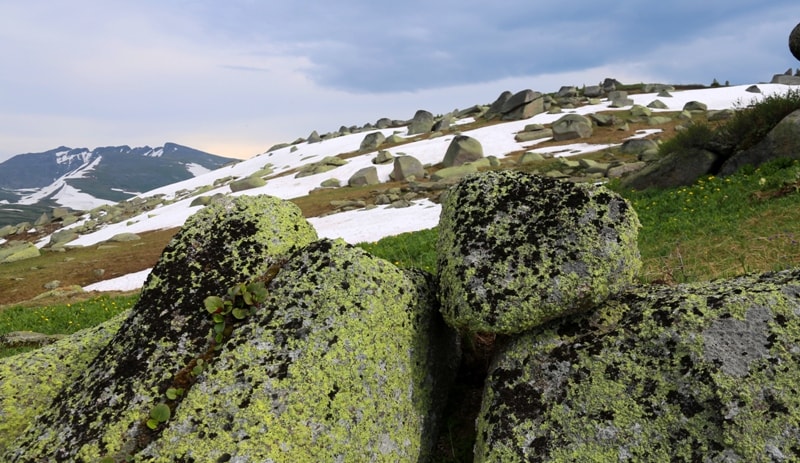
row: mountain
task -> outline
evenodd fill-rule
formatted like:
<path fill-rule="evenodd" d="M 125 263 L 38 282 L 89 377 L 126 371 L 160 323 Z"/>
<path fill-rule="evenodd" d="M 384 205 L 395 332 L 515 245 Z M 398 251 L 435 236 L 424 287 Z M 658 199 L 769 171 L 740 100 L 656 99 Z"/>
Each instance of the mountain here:
<path fill-rule="evenodd" d="M 148 146 L 132 148 L 128 146 L 99 147 L 94 149 L 61 147 L 46 152 L 21 154 L 0 163 L 0 226 L 34 220 L 44 212 L 59 206 L 77 210 L 87 210 L 105 204 L 112 204 L 156 188 L 185 180 L 234 162 L 234 160 L 173 143 L 166 143 L 161 147 L 152 148 Z"/>

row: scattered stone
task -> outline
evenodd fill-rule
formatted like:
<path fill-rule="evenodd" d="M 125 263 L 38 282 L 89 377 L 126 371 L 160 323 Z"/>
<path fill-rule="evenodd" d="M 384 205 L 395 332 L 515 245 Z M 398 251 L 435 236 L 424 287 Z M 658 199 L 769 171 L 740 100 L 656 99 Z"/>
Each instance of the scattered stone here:
<path fill-rule="evenodd" d="M 31 243 L 27 242 L 9 242 L 2 248 L 0 248 L 0 264 L 15 262 L 29 259 L 39 257 L 41 253 L 38 247 Z"/>
<path fill-rule="evenodd" d="M 556 141 L 561 141 L 579 138 L 589 138 L 592 134 L 592 124 L 590 119 L 584 116 L 576 114 L 567 114 L 556 121 L 552 124 L 553 138 Z"/>
<path fill-rule="evenodd" d="M 671 98 L 672 96 L 672 94 L 667 90 L 662 90 L 658 92 L 657 97 L 664 98 Z"/>
<path fill-rule="evenodd" d="M 800 459 L 796 411 L 800 408 L 800 398 L 795 389 L 800 368 L 800 317 L 800 270 L 744 276 L 737 279 L 672 287 L 648 285 L 612 297 L 586 316 L 563 318 L 511 341 L 494 359 L 487 378 L 481 410 L 477 422 L 475 462 L 582 461 L 684 461 L 739 462 L 794 461 Z"/>
<path fill-rule="evenodd" d="M 646 151 L 651 150 L 659 150 L 659 145 L 655 141 L 648 139 L 643 139 L 639 138 L 637 139 L 629 139 L 623 142 L 620 148 L 620 151 L 625 154 L 633 154 L 638 155 Z"/>
<path fill-rule="evenodd" d="M 360 145 L 360 150 L 366 151 L 370 151 L 375 150 L 384 143 L 386 139 L 385 135 L 381 132 L 374 132 L 366 135 L 362 141 Z"/>
<path fill-rule="evenodd" d="M 707 111 L 707 120 L 711 122 L 721 121 L 731 119 L 735 115 L 735 111 L 732 109 L 725 109 L 721 110 L 711 110 Z"/>
<path fill-rule="evenodd" d="M 2 227 L 0 227 L 0 238 L 3 238 L 12 234 L 16 233 L 16 227 L 11 225 L 6 225 Z"/>
<path fill-rule="evenodd" d="M 640 190 L 651 188 L 668 188 L 692 185 L 699 177 L 709 174 L 717 161 L 717 156 L 709 151 L 697 149 L 690 149 L 670 153 L 649 164 L 644 168 L 624 178 L 621 183 L 624 187 Z"/>
<path fill-rule="evenodd" d="M 800 110 L 795 110 L 778 123 L 761 141 L 751 148 L 738 152 L 724 162 L 719 172 L 722 176 L 732 174 L 745 165 L 751 165 L 756 167 L 772 159 L 783 158 L 800 159 Z"/>
<path fill-rule="evenodd" d="M 60 287 L 61 285 L 61 281 L 57 280 L 53 280 L 49 282 L 48 282 L 43 285 L 44 289 L 49 290 L 54 290 Z"/>
<path fill-rule="evenodd" d="M 491 171 L 466 177 L 450 191 L 442 204 L 438 248 L 438 272 L 443 314 L 450 325 L 467 332 L 517 333 L 536 327 L 553 318 L 589 309 L 632 283 L 641 265 L 636 241 L 639 223 L 635 213 L 624 199 L 602 187 L 570 183 L 515 171 Z"/>
<path fill-rule="evenodd" d="M 467 164 L 443 168 L 431 174 L 431 181 L 440 181 L 445 179 L 463 177 L 471 173 L 476 173 L 478 170 L 477 166 L 473 163 L 465 163 Z"/>
<path fill-rule="evenodd" d="M 394 157 L 389 151 L 385 150 L 380 150 L 377 155 L 372 161 L 373 164 L 387 164 L 393 161 Z"/>
<path fill-rule="evenodd" d="M 553 129 L 540 129 L 542 130 L 528 131 L 524 131 L 520 132 L 515 135 L 515 140 L 521 143 L 528 142 L 545 138 L 553 138 Z"/>
<path fill-rule="evenodd" d="M 537 114 L 544 112 L 544 104 L 543 95 L 539 92 L 528 89 L 519 92 L 515 94 L 504 103 L 501 109 L 502 119 L 506 121 L 510 121 L 527 119 Z"/>
<path fill-rule="evenodd" d="M 695 101 L 689 101 L 684 105 L 683 110 L 690 111 L 707 111 L 707 105 L 701 102 Z"/>
<path fill-rule="evenodd" d="M 415 178 L 423 178 L 425 175 L 425 170 L 421 162 L 412 156 L 398 156 L 394 158 L 393 165 L 393 169 L 390 175 L 391 180 L 402 181 L 407 180 L 412 177 Z"/>
<path fill-rule="evenodd" d="M 762 93 L 761 89 L 756 85 L 751 85 L 744 91 L 751 93 L 758 93 L 758 94 Z"/>
<path fill-rule="evenodd" d="M 369 166 L 361 169 L 352 175 L 348 181 L 348 185 L 352 187 L 370 185 L 375 185 L 381 183 L 378 177 L 377 168 L 373 166 Z"/>
<path fill-rule="evenodd" d="M 590 159 L 579 159 L 579 165 L 586 173 L 591 174 L 600 174 L 604 175 L 607 171 L 609 167 L 608 163 L 603 163 Z"/>
<path fill-rule="evenodd" d="M 520 158 L 518 165 L 525 165 L 542 161 L 545 159 L 540 153 L 530 151 L 523 154 Z"/>
<path fill-rule="evenodd" d="M 457 135 L 452 140 L 447 150 L 442 163 L 443 167 L 452 167 L 457 166 L 483 158 L 483 148 L 481 144 L 477 139 L 464 135 Z"/>
<path fill-rule="evenodd" d="M 665 109 L 663 110 L 669 109 L 668 105 L 657 99 L 647 105 L 648 108 L 655 109 Z"/>
<path fill-rule="evenodd" d="M 262 178 L 258 176 L 251 176 L 232 182 L 229 186 L 232 192 L 236 192 L 261 187 L 266 185 L 266 181 Z"/>
<path fill-rule="evenodd" d="M 327 172 L 341 166 L 347 164 L 347 161 L 335 156 L 327 156 L 320 161 L 306 165 L 301 168 L 295 176 L 295 179 Z"/>
<path fill-rule="evenodd" d="M 434 117 L 432 113 L 424 110 L 418 110 L 415 114 L 413 118 L 409 123 L 408 128 L 408 135 L 421 134 L 431 132 L 434 122 Z"/>
<path fill-rule="evenodd" d="M 99 279 L 103 277 L 104 276 L 106 272 L 105 269 L 99 268 L 97 269 L 93 269 L 92 273 L 94 277 Z"/>
<path fill-rule="evenodd" d="M 606 174 L 609 179 L 621 178 L 626 175 L 642 169 L 649 163 L 645 162 L 635 162 L 633 163 L 627 163 L 612 167 L 609 168 L 607 174 Z"/>
<path fill-rule="evenodd" d="M 106 241 L 111 242 L 126 242 L 137 241 L 142 240 L 140 236 L 134 233 L 120 233 L 113 236 Z"/>
<path fill-rule="evenodd" d="M 640 105 L 634 104 L 630 110 L 631 116 L 635 118 L 640 118 L 649 117 L 653 114 L 650 108 Z"/>
<path fill-rule="evenodd" d="M 321 141 L 322 139 L 316 130 L 314 130 L 307 138 L 306 140 L 309 144 L 322 142 Z"/>
<path fill-rule="evenodd" d="M 339 179 L 334 178 L 330 178 L 321 182 L 320 186 L 324 188 L 337 188 L 341 186 L 341 183 Z"/>
<path fill-rule="evenodd" d="M 667 116 L 651 116 L 646 119 L 647 124 L 653 126 L 662 125 L 670 123 L 672 120 L 672 118 Z"/>
<path fill-rule="evenodd" d="M 613 126 L 616 122 L 616 118 L 612 115 L 604 114 L 600 114 L 594 113 L 596 114 L 592 114 L 586 115 L 599 127 L 608 127 Z"/>
<path fill-rule="evenodd" d="M 51 220 L 47 213 L 42 213 L 39 217 L 34 223 L 34 227 L 39 227 L 48 224 Z"/>
<path fill-rule="evenodd" d="M 604 92 L 602 87 L 598 85 L 594 85 L 592 86 L 588 86 L 584 88 L 583 95 L 588 98 L 598 98 L 602 96 Z"/>

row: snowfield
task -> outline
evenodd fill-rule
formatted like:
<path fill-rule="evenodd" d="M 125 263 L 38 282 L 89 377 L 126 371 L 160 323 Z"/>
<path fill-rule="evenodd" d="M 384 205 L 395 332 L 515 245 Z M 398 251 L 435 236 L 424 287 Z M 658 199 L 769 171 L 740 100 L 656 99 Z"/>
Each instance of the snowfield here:
<path fill-rule="evenodd" d="M 285 199 L 305 196 L 327 179 L 338 178 L 343 185 L 358 170 L 371 166 L 377 151 L 350 158 L 347 164 L 331 171 L 297 179 L 293 173 L 281 175 L 304 165 L 321 160 L 325 157 L 356 151 L 368 131 L 313 143 L 299 143 L 293 152 L 291 146 L 257 155 L 250 159 L 139 195 L 144 198 L 160 194 L 172 200 L 180 190 L 194 190 L 227 177 L 243 178 L 270 165 L 275 170 L 265 186 L 234 193 L 225 185 L 203 193 L 208 196 L 218 193 L 237 195 L 270 195 Z M 384 237 L 434 227 L 438 222 L 441 206 L 423 199 L 403 209 L 381 207 L 346 212 L 308 219 L 321 237 L 340 238 L 351 243 L 376 241 Z M 669 107 L 655 112 L 681 110 L 688 101 L 700 101 L 711 109 L 741 108 L 766 95 L 784 92 L 790 87 L 778 84 L 757 84 L 763 94 L 746 92 L 748 85 L 671 92 L 673 97 L 658 97 L 656 93 L 630 95 L 635 104 L 646 106 L 657 98 Z M 514 140 L 514 135 L 530 123 L 550 124 L 567 113 L 586 114 L 612 110 L 605 99 L 601 104 L 585 106 L 559 114 L 540 114 L 526 120 L 503 123 L 463 132 L 481 142 L 485 154 L 501 158 L 512 152 L 533 148 L 544 140 L 520 143 Z M 189 207 L 193 198 L 187 198 L 80 237 L 70 244 L 89 246 L 106 240 L 119 233 L 128 232 L 135 233 L 179 227 L 202 206 Z M 405 154 L 417 158 L 424 164 L 435 164 L 441 161 L 454 135 L 449 135 L 410 143 L 390 150 L 394 155 Z M 142 287 L 148 272 L 144 271 L 85 287 L 89 291 L 130 290 Z M 539 152 L 555 152 L 557 156 L 569 156 L 606 149 L 612 145 L 575 144 L 535 150 Z M 388 181 L 392 168 L 391 164 L 376 166 L 381 182 Z M 405 127 L 379 130 L 386 136 L 396 133 L 405 137 Z M 632 138 L 644 136 L 653 131 L 635 134 Z M 37 245 L 44 246 L 50 238 L 44 238 Z M 62 195 L 70 194 L 70 190 L 63 190 Z"/>

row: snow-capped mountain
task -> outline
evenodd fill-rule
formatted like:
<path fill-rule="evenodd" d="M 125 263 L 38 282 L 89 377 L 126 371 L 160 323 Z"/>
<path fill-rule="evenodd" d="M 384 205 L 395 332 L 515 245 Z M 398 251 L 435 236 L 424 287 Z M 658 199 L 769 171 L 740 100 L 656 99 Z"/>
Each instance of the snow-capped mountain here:
<path fill-rule="evenodd" d="M 152 148 L 148 146 L 132 148 L 128 146 L 102 147 L 93 149 L 60 147 L 46 152 L 21 154 L 0 163 L 0 226 L 27 220 L 33 220 L 44 211 L 57 206 L 78 210 L 88 210 L 101 205 L 115 203 L 156 188 L 191 178 L 229 164 L 235 160 L 211 154 L 173 143 L 167 143 L 160 147 Z"/>

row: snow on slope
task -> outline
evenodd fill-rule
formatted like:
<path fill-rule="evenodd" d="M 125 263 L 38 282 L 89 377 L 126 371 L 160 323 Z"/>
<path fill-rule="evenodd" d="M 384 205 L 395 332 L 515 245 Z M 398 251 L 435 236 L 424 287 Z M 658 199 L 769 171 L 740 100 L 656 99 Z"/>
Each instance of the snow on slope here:
<path fill-rule="evenodd" d="M 378 208 L 345 212 L 309 220 L 321 237 L 341 238 L 351 243 L 374 241 L 386 236 L 434 227 L 438 222 L 440 206 L 424 199 L 415 203 L 412 207 L 401 209 Z M 193 190 L 229 176 L 244 178 L 271 163 L 276 176 L 309 163 L 319 161 L 326 157 L 358 150 L 361 142 L 369 131 L 312 143 L 301 143 L 293 153 L 289 147 L 258 155 L 245 161 L 139 195 L 145 197 L 161 194 L 172 200 L 181 189 Z M 747 92 L 748 85 L 671 92 L 673 97 L 658 97 L 655 93 L 630 95 L 636 104 L 647 105 L 657 98 L 669 107 L 663 111 L 681 110 L 688 101 L 700 101 L 712 109 L 743 107 L 767 95 L 784 92 L 790 87 L 777 84 L 759 84 L 762 95 Z M 359 169 L 374 165 L 370 162 L 378 152 L 371 152 L 348 160 L 348 164 L 328 172 L 298 179 L 292 174 L 270 179 L 265 186 L 231 194 L 228 185 L 204 193 L 210 195 L 217 193 L 244 195 L 266 194 L 286 199 L 303 196 L 329 178 L 337 178 L 344 182 Z M 180 226 L 201 206 L 189 207 L 192 197 L 147 212 L 141 215 L 79 238 L 70 244 L 87 246 L 107 240 L 118 233 L 127 232 L 137 233 Z M 531 123 L 550 124 L 563 114 L 540 114 L 526 120 L 503 123 L 468 131 L 462 133 L 481 141 L 485 154 L 503 158 L 508 153 L 531 147 L 542 141 L 519 143 L 514 140 L 514 135 Z M 424 164 L 440 163 L 454 135 L 414 142 L 392 149 L 393 154 L 404 153 L 417 158 Z M 135 289 L 143 284 L 147 271 L 136 274 L 88 286 L 86 290 Z M 604 149 L 612 145 L 595 145 L 576 143 L 537 151 L 557 151 L 557 156 L 567 156 Z M 605 100 L 601 104 L 584 106 L 567 112 L 586 114 L 611 110 Z M 375 166 L 381 181 L 387 181 L 392 168 L 392 164 Z M 379 130 L 388 136 L 397 131 L 401 136 L 406 132 L 403 128 Z"/>

